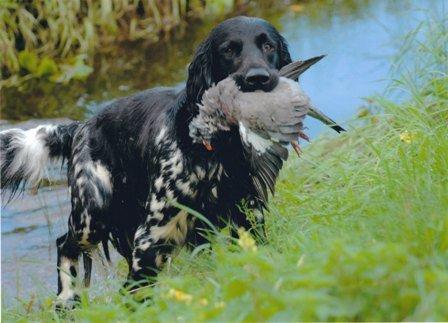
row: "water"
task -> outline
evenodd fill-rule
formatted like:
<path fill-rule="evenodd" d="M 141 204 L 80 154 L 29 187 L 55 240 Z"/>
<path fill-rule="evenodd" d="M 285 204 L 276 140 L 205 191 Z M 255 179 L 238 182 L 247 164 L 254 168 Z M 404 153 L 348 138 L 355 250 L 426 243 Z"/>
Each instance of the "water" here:
<path fill-rule="evenodd" d="M 444 0 L 416 0 L 410 1 L 360 0 L 356 1 L 310 1 L 300 5 L 271 8 L 257 7 L 249 10 L 274 23 L 289 42 L 293 59 L 306 58 L 322 54 L 328 55 L 301 78 L 302 85 L 319 108 L 342 124 L 351 119 L 364 103 L 364 98 L 382 92 L 386 86 L 391 67 L 390 58 L 397 53 L 402 36 L 417 26 L 419 22 L 433 14 L 443 15 L 448 6 Z M 68 87 L 49 84 L 34 84 L 23 92 L 8 90 L 4 93 L 5 105 L 2 111 L 2 118 L 16 120 L 69 117 L 80 120 L 98 111 L 110 100 L 147 88 L 159 85 L 179 85 L 185 80 L 186 68 L 195 47 L 216 22 L 210 21 L 197 26 L 186 27 L 185 33 L 170 41 L 155 46 L 142 43 L 111 48 L 109 53 L 98 55 L 95 59 L 95 73 L 85 84 L 76 83 Z M 35 294 L 53 296 L 56 289 L 55 250 L 54 239 L 64 232 L 69 211 L 68 192 L 62 184 L 43 188 L 34 196 L 26 192 L 24 197 L 2 208 L 2 301 L 9 306 L 17 299 L 28 299 Z M 316 122 L 308 119 L 309 134 L 314 138 L 328 130 Z M 97 270 L 93 285 L 97 288 L 105 278 L 106 272 Z M 37 119 L 36 124 L 43 122 Z M 8 127 L 4 123 L 1 128 Z"/>

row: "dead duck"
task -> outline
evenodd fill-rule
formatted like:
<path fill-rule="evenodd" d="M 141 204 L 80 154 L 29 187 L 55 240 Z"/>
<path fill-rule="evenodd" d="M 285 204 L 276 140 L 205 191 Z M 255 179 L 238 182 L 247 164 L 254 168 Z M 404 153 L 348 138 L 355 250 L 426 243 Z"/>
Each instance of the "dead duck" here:
<path fill-rule="evenodd" d="M 310 99 L 303 91 L 295 80 L 311 66 L 324 57 L 320 56 L 304 61 L 298 61 L 287 65 L 279 71 L 280 76 L 278 84 L 271 92 L 256 91 L 252 92 L 241 92 L 234 79 L 230 76 L 205 91 L 200 104 L 198 104 L 199 112 L 190 124 L 190 136 L 194 142 L 203 144 L 207 150 L 213 150 L 213 139 L 218 132 L 227 131 L 237 128 L 240 136 L 245 155 L 248 160 L 253 181 L 258 192 L 263 196 L 267 196 L 267 189 L 274 193 L 275 180 L 282 166 L 288 155 L 288 150 L 285 146 L 290 142 L 298 155 L 301 151 L 298 142 L 298 138 L 309 139 L 303 131 L 303 121 L 307 114 L 323 122 L 339 132 L 345 130 L 332 120 L 312 106 Z"/>

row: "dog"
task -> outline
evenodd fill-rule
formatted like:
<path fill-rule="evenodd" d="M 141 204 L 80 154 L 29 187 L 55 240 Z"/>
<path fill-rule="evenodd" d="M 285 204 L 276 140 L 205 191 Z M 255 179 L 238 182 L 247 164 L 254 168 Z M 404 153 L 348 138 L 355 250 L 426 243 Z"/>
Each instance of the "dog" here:
<path fill-rule="evenodd" d="M 271 24 L 259 18 L 241 16 L 226 20 L 215 27 L 197 49 L 188 70 L 188 77 L 185 89 L 158 87 L 116 100 L 95 116 L 84 122 L 74 122 L 67 125 L 43 125 L 30 130 L 13 129 L 1 132 L 1 187 L 10 189 L 12 195 L 22 190 L 26 182 L 37 183 L 44 175 L 47 162 L 61 159 L 66 162 L 71 204 L 67 233 L 56 239 L 58 284 L 57 302 L 65 306 L 78 300 L 75 284 L 80 256 L 84 255 L 85 279 L 88 286 L 91 267 L 90 251 L 102 243 L 107 246 L 108 240 L 126 260 L 130 268 L 126 286 L 141 286 L 154 280 L 175 247 L 185 245 L 194 246 L 205 242 L 207 224 L 178 206 L 184 205 L 199 212 L 215 226 L 222 227 L 229 224 L 251 230 L 252 225 L 241 206 L 255 211 L 259 236 L 263 236 L 264 226 L 263 212 L 266 208 L 267 198 L 257 193 L 248 170 L 248 165 L 237 130 L 224 133 L 213 138 L 211 151 L 199 143 L 194 143 L 189 135 L 189 124 L 196 114 L 204 91 L 231 74 L 242 91 L 272 90 L 278 82 L 278 69 L 292 62 L 286 41 Z"/>

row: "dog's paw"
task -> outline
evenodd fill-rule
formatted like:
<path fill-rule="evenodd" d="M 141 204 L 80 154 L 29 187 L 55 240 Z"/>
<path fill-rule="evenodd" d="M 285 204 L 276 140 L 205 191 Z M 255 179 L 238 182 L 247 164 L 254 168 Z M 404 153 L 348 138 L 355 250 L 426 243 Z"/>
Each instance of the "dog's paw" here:
<path fill-rule="evenodd" d="M 74 294 L 68 295 L 61 295 L 63 294 L 58 295 L 54 303 L 55 309 L 57 312 L 62 313 L 68 310 L 71 310 L 77 307 L 80 303 L 80 299 L 79 295 L 72 293 Z"/>

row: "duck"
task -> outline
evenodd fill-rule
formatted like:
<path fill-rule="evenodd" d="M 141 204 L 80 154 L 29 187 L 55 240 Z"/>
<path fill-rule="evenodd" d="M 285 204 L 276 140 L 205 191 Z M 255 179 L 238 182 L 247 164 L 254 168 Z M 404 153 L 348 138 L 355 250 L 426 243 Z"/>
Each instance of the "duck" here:
<path fill-rule="evenodd" d="M 263 196 L 267 196 L 269 190 L 274 193 L 276 179 L 284 161 L 288 159 L 288 143 L 300 157 L 302 151 L 299 144 L 299 138 L 309 141 L 308 137 L 304 132 L 303 121 L 307 115 L 317 119 L 338 132 L 346 131 L 341 126 L 314 106 L 308 96 L 299 85 L 299 76 L 322 59 L 323 55 L 306 60 L 293 62 L 283 67 L 279 72 L 279 81 L 275 88 L 269 92 L 262 91 L 242 92 L 234 78 L 230 76 L 214 85 L 205 91 L 198 106 L 199 112 L 192 120 L 189 127 L 190 136 L 195 143 L 201 143 L 209 151 L 214 151 L 214 139 L 219 132 L 226 132 L 234 129 L 238 131 L 245 156 L 248 161 L 255 188 Z"/>

